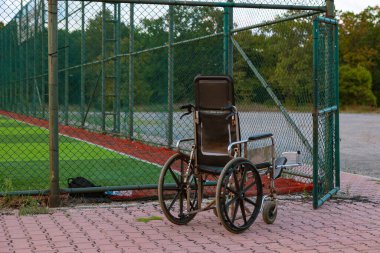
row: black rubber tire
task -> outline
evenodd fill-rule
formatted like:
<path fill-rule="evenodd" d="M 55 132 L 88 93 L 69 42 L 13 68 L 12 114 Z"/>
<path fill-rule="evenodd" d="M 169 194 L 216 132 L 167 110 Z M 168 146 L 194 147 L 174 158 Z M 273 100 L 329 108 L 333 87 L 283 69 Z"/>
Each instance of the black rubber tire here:
<path fill-rule="evenodd" d="M 158 195 L 161 208 L 166 218 L 173 223 L 179 225 L 184 225 L 191 221 L 195 216 L 197 214 L 186 214 L 187 206 L 187 202 L 186 187 L 183 176 L 186 171 L 188 164 L 189 156 L 178 153 L 168 159 L 162 169 L 158 184 Z M 193 176 L 193 166 L 191 166 L 190 174 L 192 175 L 192 183 L 190 200 L 191 204 L 190 210 L 196 210 L 198 205 L 197 194 L 197 181 L 195 176 Z M 171 183 L 171 187 L 167 185 Z"/>
<path fill-rule="evenodd" d="M 277 215 L 277 205 L 276 201 L 275 201 L 272 200 L 264 202 L 264 204 L 262 214 L 263 219 L 266 224 L 272 224 L 275 222 Z"/>
<path fill-rule="evenodd" d="M 216 208 L 218 216 L 223 226 L 229 231 L 236 234 L 241 233 L 250 227 L 254 222 L 260 212 L 263 195 L 263 190 L 261 178 L 255 166 L 248 160 L 244 158 L 235 158 L 226 164 L 219 178 L 216 193 Z M 240 216 L 237 215 L 240 208 Z"/>

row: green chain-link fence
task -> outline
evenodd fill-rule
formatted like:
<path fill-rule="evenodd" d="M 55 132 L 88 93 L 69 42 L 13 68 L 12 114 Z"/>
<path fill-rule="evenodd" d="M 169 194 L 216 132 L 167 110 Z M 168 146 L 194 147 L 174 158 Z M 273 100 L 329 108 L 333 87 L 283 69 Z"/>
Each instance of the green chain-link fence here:
<path fill-rule="evenodd" d="M 58 42 L 59 164 L 60 188 L 67 191 L 67 178 L 82 176 L 101 186 L 98 190 L 115 190 L 138 189 L 148 194 L 148 189 L 156 188 L 161 166 L 173 152 L 176 140 L 193 136 L 192 117 L 180 119 L 180 105 L 194 102 L 192 80 L 197 74 L 210 75 L 230 74 L 234 77 L 237 106 L 240 112 L 243 138 L 255 132 L 274 132 L 278 155 L 285 151 L 301 151 L 304 166 L 291 171 L 285 176 L 305 183 L 311 182 L 313 170 L 313 93 L 315 85 L 313 81 L 313 19 L 327 11 L 325 0 L 296 0 L 264 1 L 225 1 L 176 1 L 176 6 L 167 1 L 128 1 L 117 3 L 104 3 L 88 1 L 58 1 Z M 0 8 L 0 183 L 3 193 L 47 193 L 49 188 L 48 97 L 48 56 L 47 1 L 34 0 L 27 2 L 6 1 Z M 321 60 L 328 61 L 327 51 L 319 51 Z M 336 75 L 337 69 L 327 63 L 324 67 Z M 331 44 L 334 36 L 327 32 L 325 39 Z M 332 129 L 321 128 L 323 137 Z M 326 73 L 317 71 L 318 76 Z"/>

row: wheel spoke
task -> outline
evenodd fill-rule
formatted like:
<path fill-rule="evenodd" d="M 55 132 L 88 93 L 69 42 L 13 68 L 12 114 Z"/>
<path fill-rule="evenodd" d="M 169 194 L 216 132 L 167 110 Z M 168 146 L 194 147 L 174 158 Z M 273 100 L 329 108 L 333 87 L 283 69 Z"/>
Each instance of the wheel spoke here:
<path fill-rule="evenodd" d="M 244 197 L 244 200 L 249 203 L 256 207 L 258 205 L 250 199 L 246 197 Z"/>
<path fill-rule="evenodd" d="M 236 190 L 233 189 L 228 186 L 225 188 L 236 195 L 238 194 Z"/>
<path fill-rule="evenodd" d="M 171 209 L 178 198 L 178 197 L 181 192 L 182 191 L 178 191 L 174 198 L 173 199 L 168 209 L 169 211 Z"/>
<path fill-rule="evenodd" d="M 243 189 L 244 188 L 244 184 L 247 171 L 247 170 L 245 167 L 243 173 L 241 180 L 240 189 Z"/>
<path fill-rule="evenodd" d="M 231 221 L 233 224 L 235 221 L 238 209 L 238 202 L 241 201 L 237 198 L 235 202 L 234 207 L 233 215 Z"/>
<path fill-rule="evenodd" d="M 193 211 L 195 209 L 194 206 L 196 199 L 195 197 L 192 202 L 190 198 L 190 205 Z M 187 201 L 187 192 L 186 191 L 182 191 L 183 198 L 184 197 Z"/>
<path fill-rule="evenodd" d="M 245 188 L 243 189 L 242 193 L 246 193 L 252 186 L 256 185 L 256 180 L 254 181 Z"/>
<path fill-rule="evenodd" d="M 244 202 L 241 198 L 239 201 L 240 203 L 240 207 L 241 211 L 244 221 L 245 225 L 247 222 L 245 210 Z"/>
<path fill-rule="evenodd" d="M 229 208 L 229 207 L 234 200 L 235 202 L 238 197 L 236 194 L 232 199 L 225 204 L 225 207 L 228 208 Z"/>
<path fill-rule="evenodd" d="M 181 183 L 179 182 L 177 177 L 170 167 L 168 169 L 173 178 L 178 186 L 180 186 Z"/>

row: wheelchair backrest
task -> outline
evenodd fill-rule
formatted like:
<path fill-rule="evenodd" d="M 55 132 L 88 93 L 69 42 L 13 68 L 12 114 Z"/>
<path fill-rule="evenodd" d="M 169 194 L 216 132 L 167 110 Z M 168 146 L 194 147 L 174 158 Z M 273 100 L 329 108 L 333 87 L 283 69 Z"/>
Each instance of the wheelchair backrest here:
<path fill-rule="evenodd" d="M 224 166 L 231 158 L 228 153 L 228 145 L 232 142 L 238 141 L 240 137 L 237 113 L 231 116 L 231 107 L 235 105 L 234 94 L 234 90 L 232 78 L 228 76 L 197 76 L 194 81 L 195 103 L 195 118 L 196 144 L 197 150 L 196 155 L 197 163 L 210 166 Z"/>

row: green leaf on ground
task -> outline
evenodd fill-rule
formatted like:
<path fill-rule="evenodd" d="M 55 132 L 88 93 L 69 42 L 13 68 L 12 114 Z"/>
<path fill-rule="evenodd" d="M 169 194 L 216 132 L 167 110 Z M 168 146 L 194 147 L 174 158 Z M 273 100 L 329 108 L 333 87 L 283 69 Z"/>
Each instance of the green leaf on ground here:
<path fill-rule="evenodd" d="M 141 217 L 136 219 L 136 221 L 141 222 L 148 223 L 149 221 L 156 220 L 162 220 L 162 218 L 158 216 L 151 216 L 149 217 Z"/>

